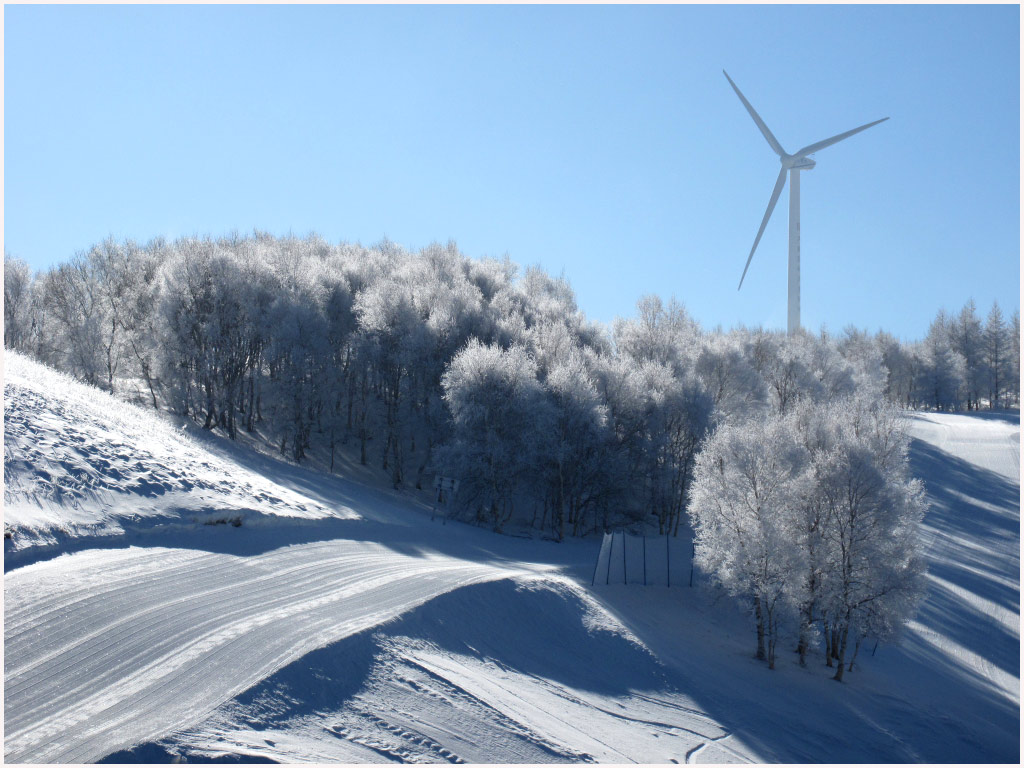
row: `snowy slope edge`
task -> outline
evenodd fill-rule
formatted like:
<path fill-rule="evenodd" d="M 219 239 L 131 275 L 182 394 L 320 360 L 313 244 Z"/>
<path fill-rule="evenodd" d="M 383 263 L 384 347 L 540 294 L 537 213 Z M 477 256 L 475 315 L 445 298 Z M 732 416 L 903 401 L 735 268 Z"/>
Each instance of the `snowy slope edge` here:
<path fill-rule="evenodd" d="M 10 350 L 5 350 L 4 393 L 4 507 L 5 554 L 36 547 L 52 547 L 80 537 L 107 537 L 159 527 L 222 523 L 245 524 L 359 517 L 350 508 L 332 509 L 212 452 L 171 424 L 165 416 L 124 402 Z"/>

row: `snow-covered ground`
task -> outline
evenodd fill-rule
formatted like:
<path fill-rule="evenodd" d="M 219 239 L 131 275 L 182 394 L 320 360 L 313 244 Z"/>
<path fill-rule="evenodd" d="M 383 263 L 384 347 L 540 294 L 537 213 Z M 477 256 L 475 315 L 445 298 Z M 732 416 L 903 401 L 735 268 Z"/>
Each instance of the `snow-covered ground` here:
<path fill-rule="evenodd" d="M 862 649 L 855 669 L 840 686 L 817 657 L 804 670 L 782 652 L 776 672 L 753 659 L 751 622 L 728 600 L 698 589 L 588 584 L 599 543 L 530 541 L 436 520 L 418 498 L 292 466 L 212 441 L 193 439 L 159 419 L 8 354 L 5 386 L 5 558 L 5 760 L 15 762 L 196 760 L 230 756 L 251 760 L 349 762 L 729 762 L 736 761 L 893 762 L 1019 762 L 1019 420 L 1015 417 L 924 415 L 913 417 L 912 467 L 926 482 L 932 507 L 926 522 L 931 589 L 920 613 L 899 645 Z M 200 523 L 238 516 L 240 527 Z"/>
<path fill-rule="evenodd" d="M 4 533 L 12 551 L 47 545 L 81 545 L 81 540 L 185 523 L 254 523 L 261 518 L 316 519 L 359 516 L 342 503 L 322 504 L 296 489 L 283 486 L 200 443 L 152 411 L 131 406 L 106 393 L 80 383 L 14 352 L 4 351 Z"/>

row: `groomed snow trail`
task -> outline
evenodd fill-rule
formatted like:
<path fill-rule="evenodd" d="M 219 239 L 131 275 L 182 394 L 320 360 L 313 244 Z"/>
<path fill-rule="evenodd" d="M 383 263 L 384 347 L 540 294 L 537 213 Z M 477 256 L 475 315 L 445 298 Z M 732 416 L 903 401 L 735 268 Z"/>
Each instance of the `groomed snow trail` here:
<path fill-rule="evenodd" d="M 465 585 L 507 576 L 510 570 L 425 554 L 406 556 L 379 544 L 340 540 L 289 547 L 246 559 L 214 553 L 156 548 L 84 552 L 19 569 L 5 577 L 5 759 L 9 762 L 91 762 L 117 750 L 198 721 L 218 705 L 313 649 L 386 621 L 435 596 Z"/>
<path fill-rule="evenodd" d="M 119 761 L 183 758 L 190 762 L 224 757 L 267 759 L 283 762 L 365 763 L 394 761 L 417 763 L 683 762 L 687 754 L 700 752 L 719 762 L 746 762 L 756 757 L 737 743 L 737 752 L 722 742 L 731 736 L 673 683 L 671 674 L 628 630 L 602 610 L 585 589 L 567 579 L 546 575 L 487 581 L 439 596 L 386 626 L 311 653 L 221 707 L 199 725 L 113 758 Z"/>

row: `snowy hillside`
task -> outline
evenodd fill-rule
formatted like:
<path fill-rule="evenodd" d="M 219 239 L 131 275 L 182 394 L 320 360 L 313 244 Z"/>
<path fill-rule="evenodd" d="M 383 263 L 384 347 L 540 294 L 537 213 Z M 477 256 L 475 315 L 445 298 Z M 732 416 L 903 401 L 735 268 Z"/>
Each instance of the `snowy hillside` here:
<path fill-rule="evenodd" d="M 5 760 L 12 762 L 161 761 L 176 758 L 351 762 L 1017 762 L 1019 751 L 1019 419 L 927 414 L 913 418 L 912 469 L 926 482 L 931 508 L 927 518 L 929 591 L 921 612 L 898 645 L 864 649 L 844 684 L 832 682 L 818 652 L 803 670 L 787 650 L 774 673 L 754 659 L 751 622 L 728 598 L 688 587 L 590 586 L 597 541 L 548 542 L 505 537 L 456 523 L 444 525 L 413 499 L 187 437 L 150 416 L 9 354 L 5 386 L 5 525 L 15 538 L 5 542 Z M 197 525 L 197 521 L 243 515 L 241 527 Z"/>
<path fill-rule="evenodd" d="M 254 522 L 265 516 L 313 519 L 356 516 L 341 504 L 330 508 L 295 490 L 283 486 L 203 446 L 153 412 L 126 403 L 106 393 L 77 382 L 15 352 L 5 351 L 4 370 L 4 527 L 7 552 L 89 536 L 111 536 L 174 523 Z"/>

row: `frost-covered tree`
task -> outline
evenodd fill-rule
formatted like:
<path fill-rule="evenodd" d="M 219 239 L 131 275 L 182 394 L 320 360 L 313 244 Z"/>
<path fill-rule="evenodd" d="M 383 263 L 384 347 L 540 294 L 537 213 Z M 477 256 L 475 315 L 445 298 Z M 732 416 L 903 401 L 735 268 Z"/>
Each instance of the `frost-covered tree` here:
<path fill-rule="evenodd" d="M 161 368 L 172 387 L 181 413 L 203 419 L 204 429 L 220 426 L 234 436 L 243 393 L 244 375 L 252 364 L 253 334 L 258 332 L 261 308 L 255 300 L 256 285 L 250 271 L 233 253 L 228 244 L 190 238 L 179 243 L 173 256 L 164 267 L 165 281 L 159 309 L 165 333 L 161 353 Z"/>
<path fill-rule="evenodd" d="M 692 359 L 699 351 L 699 330 L 682 305 L 672 298 L 666 307 L 658 295 L 643 296 L 637 303 L 637 317 L 630 319 L 617 318 L 614 327 L 614 339 L 617 350 L 637 363 L 654 362 L 669 366 L 675 375 L 682 375 L 692 367 Z"/>
<path fill-rule="evenodd" d="M 720 419 L 729 421 L 740 420 L 764 411 L 767 407 L 768 393 L 766 384 L 743 352 L 743 342 L 740 333 L 734 332 L 729 334 L 711 334 L 705 340 L 695 364 L 695 373 L 701 384 L 711 398 Z"/>
<path fill-rule="evenodd" d="M 771 662 L 782 616 L 797 620 L 800 659 L 803 664 L 817 624 L 823 629 L 828 667 L 838 660 L 836 679 L 841 681 L 848 648 L 868 636 L 891 637 L 913 614 L 922 590 L 923 561 L 921 557 L 919 525 L 925 509 L 921 484 L 909 476 L 907 458 L 908 438 L 896 407 L 873 399 L 854 396 L 826 403 L 801 400 L 785 414 L 722 426 L 708 441 L 697 460 L 691 513 L 696 533 L 696 563 L 734 595 L 752 600 L 758 627 L 758 648 Z"/>
<path fill-rule="evenodd" d="M 985 386 L 985 370 L 983 358 L 983 338 L 981 321 L 977 316 L 974 301 L 970 299 L 950 326 L 950 338 L 954 349 L 960 354 L 964 361 L 966 396 L 966 406 L 968 410 L 977 409 Z"/>
<path fill-rule="evenodd" d="M 708 439 L 696 462 L 690 513 L 695 533 L 695 563 L 729 592 L 752 606 L 757 632 L 757 658 L 767 659 L 770 668 L 774 668 L 776 643 L 779 637 L 779 624 L 804 569 L 801 564 L 803 553 L 793 534 L 800 526 L 799 504 L 803 470 L 807 463 L 805 452 L 785 417 L 775 414 L 737 424 L 724 424 Z"/>
<path fill-rule="evenodd" d="M 287 283 L 268 310 L 268 318 L 273 330 L 264 354 L 272 375 L 266 390 L 275 405 L 275 436 L 282 454 L 289 449 L 293 459 L 301 461 L 310 447 L 314 429 L 322 425 L 325 411 L 333 405 L 327 398 L 329 382 L 335 373 L 330 368 L 333 358 L 330 344 L 328 321 L 324 310 L 326 305 L 325 287 L 313 270 L 301 274 L 287 276 Z"/>
<path fill-rule="evenodd" d="M 831 408 L 825 423 L 819 427 L 827 434 L 811 452 L 811 487 L 805 490 L 806 503 L 816 508 L 820 518 L 819 546 L 825 548 L 815 604 L 827 638 L 826 664 L 837 661 L 836 681 L 841 681 L 850 638 L 856 642 L 861 636 L 909 621 L 922 592 L 923 567 L 919 527 L 926 507 L 922 484 L 909 476 L 907 453 L 910 441 L 897 410 L 886 404 L 851 398 Z"/>
<path fill-rule="evenodd" d="M 4 262 L 4 347 L 22 350 L 28 349 L 33 333 L 33 321 L 32 274 L 28 264 L 5 253 Z"/>
<path fill-rule="evenodd" d="M 419 319 L 410 286 L 396 278 L 379 280 L 360 294 L 355 302 L 360 332 L 366 336 L 371 363 L 379 375 L 378 385 L 385 411 L 382 453 L 382 468 L 390 470 L 395 487 L 402 483 L 404 459 L 403 442 L 403 411 L 408 390 L 408 381 L 415 348 L 425 343 L 425 329 Z"/>
<path fill-rule="evenodd" d="M 966 387 L 965 383 L 966 375 L 964 359 L 954 348 L 951 336 L 952 323 L 945 311 L 940 311 L 930 325 L 928 335 L 916 351 L 920 361 L 919 373 L 915 380 L 917 391 L 917 401 L 938 410 L 954 410 L 960 407 Z"/>
<path fill-rule="evenodd" d="M 528 479 L 538 477 L 552 450 L 551 438 L 555 417 L 552 406 L 536 376 L 536 364 L 523 346 L 513 346 L 506 351 L 495 345 L 486 346 L 472 339 L 453 359 L 442 380 L 453 423 L 451 439 L 439 456 L 439 464 L 460 480 L 459 496 L 463 504 L 476 510 L 478 519 L 488 521 L 498 532 L 513 517 L 517 494 Z"/>
<path fill-rule="evenodd" d="M 920 361 L 910 349 L 890 334 L 880 331 L 876 337 L 876 343 L 880 350 L 885 371 L 884 393 L 888 400 L 904 407 L 911 407 L 918 390 L 917 379 L 920 372 Z"/>
<path fill-rule="evenodd" d="M 47 331 L 41 335 L 38 353 L 44 361 L 93 385 L 112 387 L 120 356 L 117 345 L 117 328 L 111 319 L 109 309 L 86 254 L 79 253 L 67 262 L 52 268 L 39 277 L 39 305 L 46 316 Z"/>
<path fill-rule="evenodd" d="M 1020 376 L 1021 364 L 1020 315 L 1019 310 L 1014 310 L 1009 326 L 1009 335 L 1010 339 L 1009 348 L 1010 357 L 1008 387 L 1010 396 L 1014 404 L 1020 406 Z"/>
<path fill-rule="evenodd" d="M 882 350 L 876 339 L 864 331 L 848 325 L 836 341 L 836 348 L 850 367 L 851 383 L 853 387 L 847 388 L 847 393 L 856 392 L 873 399 L 881 399 L 884 395 L 887 379 Z"/>
<path fill-rule="evenodd" d="M 995 301 L 984 324 L 983 357 L 986 369 L 990 408 L 998 408 L 1003 401 L 1003 392 L 1010 377 L 1011 354 L 1009 350 L 1009 336 L 1002 312 Z"/>
<path fill-rule="evenodd" d="M 548 473 L 548 482 L 554 502 L 552 525 L 559 540 L 570 534 L 579 536 L 593 526 L 599 509 L 606 509 L 617 494 L 615 460 L 608 411 L 587 368 L 585 358 L 581 350 L 574 348 L 552 367 L 547 376 L 546 385 L 553 404 L 554 428 Z"/>
<path fill-rule="evenodd" d="M 651 361 L 643 364 L 639 369 L 644 395 L 644 426 L 640 472 L 644 480 L 644 507 L 657 516 L 659 533 L 677 535 L 690 489 L 696 455 L 712 424 L 713 401 L 692 375 L 676 375 L 668 365 Z"/>
<path fill-rule="evenodd" d="M 747 352 L 752 364 L 765 381 L 773 409 L 776 413 L 783 414 L 799 400 L 805 397 L 817 399 L 823 390 L 822 378 L 828 378 L 824 370 L 816 376 L 812 339 L 804 332 L 789 336 L 779 332 L 767 332 L 760 330 L 750 335 L 747 345 Z"/>

